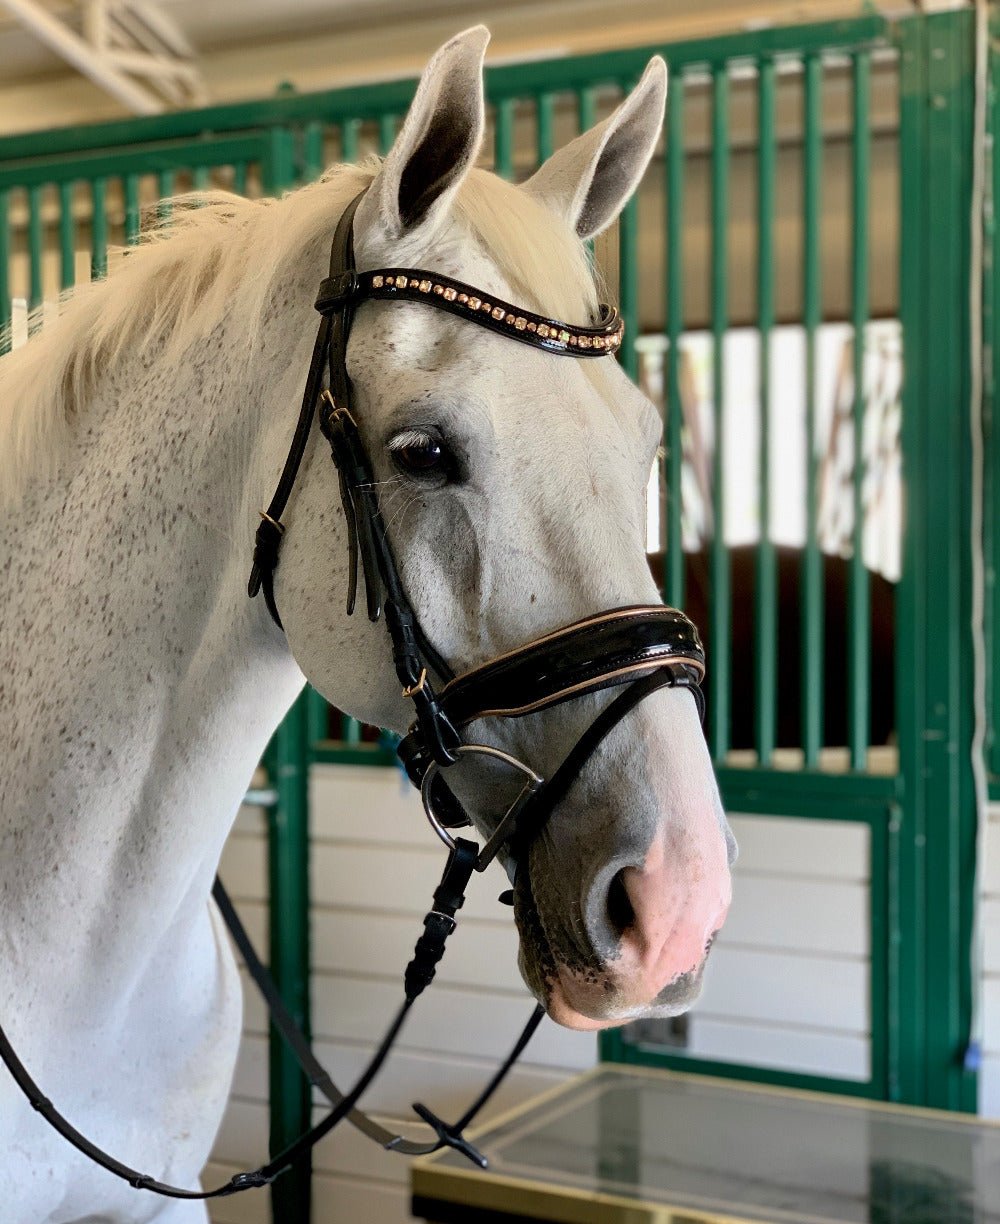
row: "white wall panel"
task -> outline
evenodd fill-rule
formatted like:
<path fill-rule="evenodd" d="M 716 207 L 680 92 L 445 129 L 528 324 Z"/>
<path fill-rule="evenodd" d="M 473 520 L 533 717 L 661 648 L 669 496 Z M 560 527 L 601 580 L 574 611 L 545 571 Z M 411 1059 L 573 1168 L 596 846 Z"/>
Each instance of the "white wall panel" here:
<path fill-rule="evenodd" d="M 376 845 L 383 848 L 394 845 L 400 847 L 410 846 L 426 851 L 428 844 L 426 834 L 429 827 L 418 793 L 400 771 L 376 769 L 364 766 L 339 766 L 334 768 L 322 767 L 313 770 L 310 781 L 311 807 L 310 812 L 311 834 L 314 840 L 340 843 L 352 840 Z"/>
<path fill-rule="evenodd" d="M 1000 896 L 994 897 L 987 896 L 983 901 L 981 915 L 983 926 L 983 936 L 984 970 L 987 975 L 1000 976 Z"/>
<path fill-rule="evenodd" d="M 325 1224 L 413 1224 L 409 1209 L 409 1191 L 397 1186 L 351 1178 L 325 1176 L 321 1174 L 313 1178 L 313 1218 Z"/>
<path fill-rule="evenodd" d="M 246 1100 L 233 1097 L 229 1103 L 218 1134 L 212 1158 L 244 1168 L 256 1167 L 266 1161 L 269 1129 L 268 1108 L 264 1100 Z"/>
<path fill-rule="evenodd" d="M 266 839 L 262 834 L 249 834 L 234 831 L 226 842 L 219 869 L 219 873 L 234 901 L 266 903 L 268 889 L 267 880 L 267 862 Z"/>
<path fill-rule="evenodd" d="M 409 1190 L 395 1178 L 374 1180 L 354 1176 L 334 1175 L 317 1170 L 313 1178 L 313 1219 L 324 1224 L 413 1224 L 409 1209 Z M 209 1207 L 213 1224 L 272 1224 L 269 1191 L 261 1190 L 213 1201 Z M 206 1168 L 205 1184 L 214 1184 L 227 1180 L 240 1169 L 236 1166 L 214 1161 Z M 397 1157 L 397 1163 L 405 1169 L 407 1162 Z"/>
<path fill-rule="evenodd" d="M 389 915 L 315 908 L 313 919 L 313 965 L 315 970 L 343 974 L 391 976 L 396 982 L 412 955 L 419 925 L 415 927 L 413 915 Z M 458 931 L 449 939 L 447 951 L 434 981 L 438 985 L 466 985 L 524 994 L 524 987 L 517 969 L 517 934 L 510 918 L 505 923 L 476 920 L 462 912 Z"/>
<path fill-rule="evenodd" d="M 746 945 L 865 958 L 869 955 L 870 933 L 867 884 L 815 879 L 805 880 L 752 874 L 738 866 L 732 907 L 724 929 L 725 946 Z"/>
<path fill-rule="evenodd" d="M 428 910 L 444 864 L 444 849 L 429 831 L 421 848 L 352 844 L 314 843 L 311 858 L 311 885 L 313 905 L 349 907 L 358 910 L 423 916 Z M 477 876 L 472 880 L 462 915 L 510 922 L 510 909 L 497 901 L 498 894 L 509 885 L 498 867 L 488 878 Z"/>
<path fill-rule="evenodd" d="M 710 956 L 698 1013 L 838 1030 L 858 1034 L 867 1033 L 869 1028 L 868 984 L 869 970 L 867 961 L 817 957 L 759 950 L 749 951 L 719 945 Z"/>
<path fill-rule="evenodd" d="M 366 1095 L 365 1101 L 373 1110 L 400 1119 L 412 1119 L 411 1106 L 414 1101 L 422 1100 L 444 1116 L 461 1116 L 496 1069 L 496 1060 L 456 1056 L 444 1050 L 437 1053 L 406 1051 L 393 1056 L 390 1073 L 378 1079 Z M 479 1119 L 485 1121 L 554 1086 L 565 1078 L 565 1068 L 546 1068 L 523 1060 L 509 1075 Z M 367 1059 L 369 1048 L 342 1042 L 320 1042 L 316 1044 L 321 1058 L 337 1082 L 351 1082 L 359 1076 Z M 524 1059 L 534 1058 L 534 1050 L 530 1046 Z"/>
<path fill-rule="evenodd" d="M 982 870 L 982 882 L 984 895 L 1000 898 L 1000 805 L 993 805 L 990 809 L 982 850 L 983 857 Z"/>
<path fill-rule="evenodd" d="M 438 1052 L 404 1051 L 393 1055 L 390 1072 L 376 1079 L 364 1098 L 367 1109 L 400 1118 L 410 1117 L 412 1101 L 425 1098 L 428 1104 L 445 1115 L 461 1114 L 495 1069 L 496 1063 L 488 1058 L 458 1056 L 444 1049 Z M 521 1063 L 511 1073 L 482 1116 L 486 1118 L 505 1111 L 520 1101 L 550 1088 L 563 1078 L 562 1070 Z M 263 1036 L 248 1035 L 244 1038 L 233 1084 L 233 1095 L 245 1101 L 265 1101 L 267 1094 L 268 1042 Z M 318 1057 L 338 1084 L 351 1083 L 359 1077 L 370 1054 L 370 1045 L 341 1040 L 333 1041 L 316 1040 L 315 1047 Z M 317 1090 L 314 1095 L 318 1106 L 325 1100 Z"/>
<path fill-rule="evenodd" d="M 244 1009 L 243 1026 L 244 1032 L 263 1036 L 267 1033 L 268 1021 L 266 1007 L 256 987 L 245 970 L 241 970 L 243 985 Z"/>
<path fill-rule="evenodd" d="M 739 1059 L 760 1067 L 794 1071 L 806 1074 L 829 1075 L 858 1080 L 870 1079 L 870 1044 L 866 1035 L 853 1036 L 827 1029 L 798 1029 L 785 1025 L 752 1024 L 741 1020 L 722 1020 L 698 1014 L 691 1019 L 687 1052 L 697 1057 L 730 1062 L 737 1050 Z"/>
<path fill-rule="evenodd" d="M 781 818 L 730 813 L 729 819 L 739 845 L 738 871 L 740 875 L 759 872 L 772 876 L 784 875 L 799 878 L 820 878 L 844 881 L 867 882 L 869 875 L 868 829 L 865 824 L 786 817 Z"/>
<path fill-rule="evenodd" d="M 245 1192 L 232 1197 L 214 1200 L 208 1205 L 213 1224 L 271 1224 L 270 1199 L 269 1192 L 262 1190 Z M 230 1179 L 235 1173 L 244 1171 L 245 1165 L 229 1165 L 214 1159 L 207 1167 L 203 1175 L 204 1186 L 214 1186 Z"/>
<path fill-rule="evenodd" d="M 983 1015 L 983 1044 L 985 1052 L 1000 1056 L 1000 976 L 988 975 L 984 978 L 982 995 Z"/>
<path fill-rule="evenodd" d="M 268 1042 L 265 1036 L 245 1032 L 242 1041 L 236 1065 L 231 1091 L 234 1097 L 246 1099 L 266 1099 L 268 1086 Z"/>
<path fill-rule="evenodd" d="M 979 1088 L 979 1113 L 987 1117 L 1000 1118 L 1000 1055 L 987 1055 L 983 1060 Z"/>
<path fill-rule="evenodd" d="M 478 989 L 458 989 L 434 984 L 414 1006 L 401 1039 L 402 1048 L 436 1051 L 445 1050 L 461 1055 L 500 1059 L 507 1053 L 530 1014 L 532 1003 L 528 996 L 490 995 Z M 317 973 L 313 980 L 313 1031 L 318 1039 L 344 1038 L 367 1044 L 382 1033 L 398 1009 L 402 996 L 401 987 L 393 983 Z M 529 1062 L 545 1066 L 580 1069 L 593 1065 L 596 1060 L 596 1036 L 592 1033 L 576 1033 L 561 1028 L 545 1019 L 531 1042 Z"/>

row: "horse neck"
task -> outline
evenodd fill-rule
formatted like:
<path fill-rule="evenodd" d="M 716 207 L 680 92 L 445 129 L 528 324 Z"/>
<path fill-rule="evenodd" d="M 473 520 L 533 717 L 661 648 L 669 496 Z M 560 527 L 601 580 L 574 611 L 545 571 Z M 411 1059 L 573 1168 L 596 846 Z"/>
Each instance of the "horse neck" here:
<path fill-rule="evenodd" d="M 99 396 L 80 414 L 65 475 L 46 492 L 29 497 L 14 527 L 0 528 L 0 561 L 12 574 L 0 616 L 3 674 L 14 690 L 0 717 L 5 769 L 0 784 L 0 883 L 6 929 L 21 916 L 27 934 L 21 949 L 37 963 L 39 948 L 59 944 L 58 964 L 125 975 L 152 961 L 168 932 L 203 907 L 221 848 L 251 774 L 275 726 L 301 686 L 302 676 L 260 603 L 246 600 L 246 579 L 255 512 L 287 445 L 295 404 L 263 425 L 263 408 L 294 392 L 309 348 L 273 331 L 268 340 L 285 355 L 273 384 L 265 362 L 247 362 L 239 337 L 246 321 L 231 320 L 177 362 L 164 353 L 130 360 L 104 380 Z"/>

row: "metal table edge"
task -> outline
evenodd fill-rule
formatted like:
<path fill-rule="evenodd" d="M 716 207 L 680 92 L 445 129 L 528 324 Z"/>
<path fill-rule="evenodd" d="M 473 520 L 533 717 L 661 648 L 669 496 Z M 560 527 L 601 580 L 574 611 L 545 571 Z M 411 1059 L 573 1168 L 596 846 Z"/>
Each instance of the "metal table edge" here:
<path fill-rule="evenodd" d="M 410 1179 L 411 1203 L 431 1213 L 436 1205 L 477 1209 L 493 1213 L 499 1222 L 506 1215 L 513 1220 L 535 1219 L 560 1224 L 636 1224 L 753 1224 L 745 1217 L 734 1216 L 703 1208 L 646 1203 L 622 1196 L 488 1170 L 484 1171 L 441 1165 L 449 1149 L 412 1161 Z M 601 1077 L 636 1078 L 694 1082 L 748 1094 L 759 1094 L 887 1113 L 906 1117 L 1000 1129 L 1000 1121 L 967 1113 L 919 1107 L 817 1091 L 760 1084 L 658 1068 L 605 1063 L 573 1076 L 525 1101 L 475 1129 L 472 1136 L 478 1139 L 549 1105 Z M 567 1215 L 567 1203 L 572 1203 L 572 1215 Z M 433 1213 L 423 1217 L 434 1221 Z"/>
<path fill-rule="evenodd" d="M 549 1221 L 553 1224 L 760 1224 L 755 1221 L 698 1208 L 646 1203 L 622 1196 L 561 1185 L 554 1185 L 512 1175 L 442 1167 L 427 1163 L 431 1158 L 422 1158 L 411 1170 L 411 1202 L 427 1213 L 424 1218 L 435 1221 L 433 1211 L 436 1204 L 494 1212 L 499 1219 L 506 1215 L 514 1219 Z M 571 1203 L 571 1214 L 566 1213 Z"/>
<path fill-rule="evenodd" d="M 730 1089 L 745 1094 L 757 1094 L 829 1104 L 857 1109 L 879 1111 L 910 1118 L 967 1125 L 990 1129 L 1000 1129 L 1000 1117 L 985 1117 L 971 1112 L 913 1105 L 839 1093 L 701 1074 L 695 1069 L 688 1071 L 625 1063 L 604 1063 L 581 1075 L 573 1078 L 561 1087 L 577 1087 L 587 1079 L 608 1071 L 625 1076 L 674 1080 Z M 544 1103 L 544 1097 L 539 1095 L 517 1111 Z M 491 1130 L 507 1118 L 498 1118 L 479 1130 Z"/>

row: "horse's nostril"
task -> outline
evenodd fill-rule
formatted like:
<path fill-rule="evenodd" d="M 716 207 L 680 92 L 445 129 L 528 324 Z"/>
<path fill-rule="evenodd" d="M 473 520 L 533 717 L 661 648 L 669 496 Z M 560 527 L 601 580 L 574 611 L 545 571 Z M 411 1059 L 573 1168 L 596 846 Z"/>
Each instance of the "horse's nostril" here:
<path fill-rule="evenodd" d="M 607 914 L 610 925 L 617 935 L 621 936 L 632 926 L 635 920 L 635 912 L 624 882 L 623 870 L 620 870 L 614 877 L 608 890 L 607 903 Z"/>

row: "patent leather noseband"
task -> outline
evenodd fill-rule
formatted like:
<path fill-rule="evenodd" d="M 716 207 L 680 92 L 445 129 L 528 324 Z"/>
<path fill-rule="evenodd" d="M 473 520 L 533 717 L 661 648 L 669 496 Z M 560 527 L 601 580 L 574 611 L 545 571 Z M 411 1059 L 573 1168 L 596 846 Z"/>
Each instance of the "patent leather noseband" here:
<path fill-rule="evenodd" d="M 445 276 L 419 269 L 390 268 L 358 273 L 354 262 L 353 220 L 363 193 L 346 208 L 333 237 L 329 270 L 315 302 L 321 317 L 293 439 L 273 497 L 260 516 L 248 589 L 251 598 L 262 591 L 271 618 L 281 627 L 273 581 L 285 528 L 281 521 L 317 414 L 336 467 L 348 533 L 349 561 L 348 613 L 355 611 L 359 568 L 363 574 L 368 618 L 375 622 L 384 614 L 397 676 L 416 716 L 398 751 L 411 779 L 420 790 L 428 818 L 451 852 L 404 977 L 404 1001 L 371 1060 L 349 1093 L 338 1089 L 317 1059 L 254 950 L 219 880 L 213 894 L 248 968 L 265 997 L 273 1019 L 310 1081 L 332 1106 L 325 1118 L 266 1164 L 207 1191 L 170 1186 L 115 1159 L 77 1130 L 41 1091 L 0 1027 L 0 1055 L 32 1107 L 78 1151 L 131 1186 L 181 1200 L 214 1198 L 269 1184 L 303 1157 L 319 1139 L 345 1119 L 388 1150 L 420 1155 L 449 1145 L 483 1167 L 487 1161 L 463 1135 L 518 1058 L 545 1013 L 538 1005 L 500 1068 L 458 1122 L 448 1124 L 422 1103 L 413 1108 L 434 1134 L 427 1143 L 394 1134 L 358 1108 L 360 1098 L 385 1063 L 413 1002 L 433 979 L 473 872 L 482 870 L 504 849 L 510 872 L 528 861 L 530 846 L 609 733 L 645 698 L 664 686 L 686 687 L 702 712 L 703 651 L 695 627 L 682 612 L 661 605 L 615 608 L 568 624 L 457 676 L 429 641 L 407 597 L 380 509 L 370 460 L 353 413 L 346 354 L 354 311 L 363 300 L 418 302 L 550 354 L 581 359 L 613 355 L 622 343 L 623 323 L 616 310 L 602 305 L 596 324 L 574 325 L 551 319 Z M 555 772 L 547 780 L 507 752 L 463 738 L 474 724 L 486 718 L 520 718 L 605 689 L 613 692 Z M 520 794 L 500 817 L 484 847 L 449 832 L 472 822 L 446 782 L 449 769 L 468 755 L 486 755 L 524 778 Z"/>
<path fill-rule="evenodd" d="M 625 607 L 598 614 L 552 632 L 520 648 L 497 657 L 449 681 L 440 694 L 442 712 L 457 729 L 485 716 L 515 717 L 543 710 L 571 699 L 623 683 L 657 667 L 669 667 L 676 683 L 691 685 L 700 701 L 700 685 L 704 672 L 704 658 L 696 629 L 683 613 L 665 606 Z"/>

